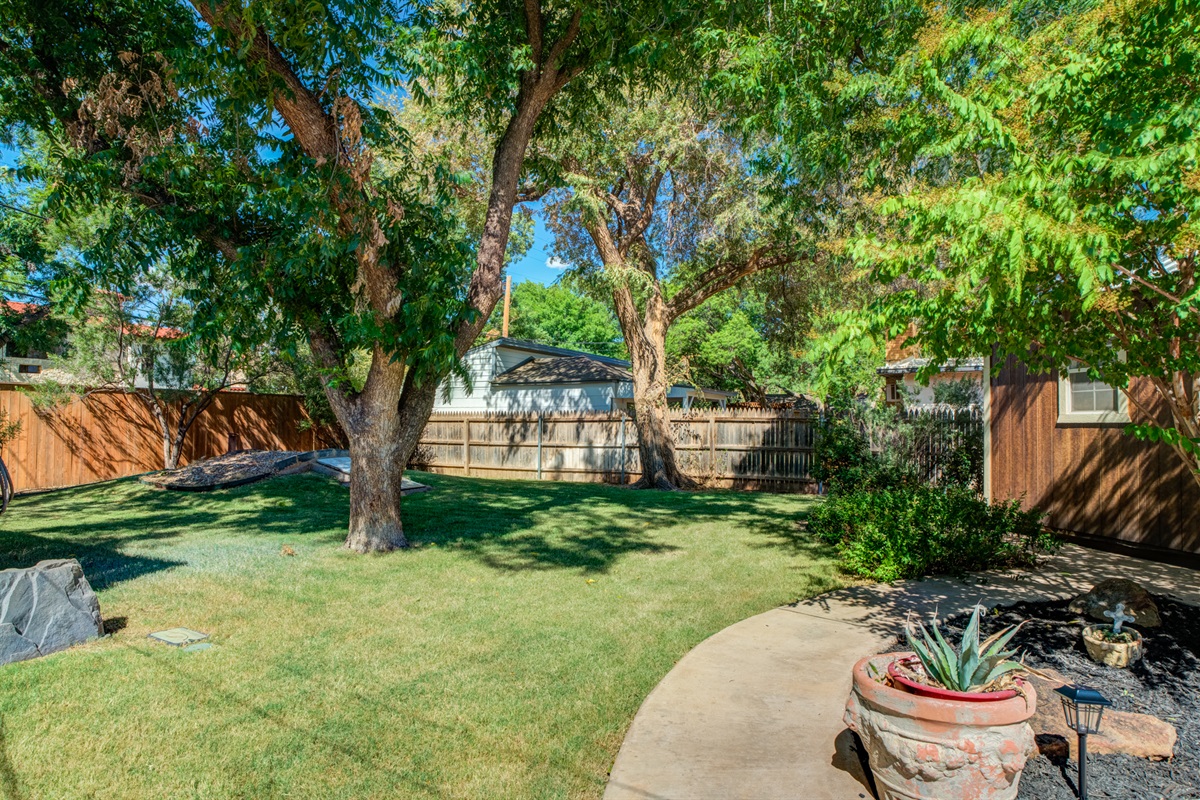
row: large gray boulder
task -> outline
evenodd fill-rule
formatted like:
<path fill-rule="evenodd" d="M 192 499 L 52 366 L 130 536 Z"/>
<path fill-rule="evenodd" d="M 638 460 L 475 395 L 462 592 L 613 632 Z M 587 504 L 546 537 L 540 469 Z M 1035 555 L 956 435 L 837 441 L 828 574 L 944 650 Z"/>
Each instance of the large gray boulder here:
<path fill-rule="evenodd" d="M 1112 624 L 1112 618 L 1104 615 L 1104 611 L 1114 611 L 1118 603 L 1124 603 L 1124 612 L 1133 617 L 1133 624 L 1144 627 L 1160 627 L 1161 621 L 1158 608 L 1147 590 L 1132 580 L 1124 579 L 1107 579 L 1097 584 L 1088 592 L 1075 598 L 1069 605 L 1069 610 L 1073 613 L 1082 614 L 1098 622 Z"/>
<path fill-rule="evenodd" d="M 78 561 L 74 559 L 45 560 L 30 568 L 0 570 L 0 665 L 51 653 L 103 635 L 103 626 L 98 601 L 88 582 Z"/>

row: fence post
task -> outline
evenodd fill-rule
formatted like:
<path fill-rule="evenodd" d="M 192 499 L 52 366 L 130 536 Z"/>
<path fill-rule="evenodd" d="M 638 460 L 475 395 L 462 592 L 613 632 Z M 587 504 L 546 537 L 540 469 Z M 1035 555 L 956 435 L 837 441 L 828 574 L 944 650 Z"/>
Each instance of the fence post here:
<path fill-rule="evenodd" d="M 539 411 L 537 417 L 537 480 L 543 480 L 543 449 L 542 445 L 543 441 L 543 413 Z"/>
<path fill-rule="evenodd" d="M 710 410 L 710 416 L 708 429 L 709 441 L 710 469 L 710 475 L 714 480 L 716 476 L 716 446 L 715 442 L 716 434 L 716 429 L 715 410 Z"/>
<path fill-rule="evenodd" d="M 470 477 L 470 418 L 464 415 L 463 422 L 463 460 L 464 476 Z"/>
<path fill-rule="evenodd" d="M 621 413 L 620 440 L 620 480 L 622 486 L 626 483 L 626 417 L 624 413 Z"/>

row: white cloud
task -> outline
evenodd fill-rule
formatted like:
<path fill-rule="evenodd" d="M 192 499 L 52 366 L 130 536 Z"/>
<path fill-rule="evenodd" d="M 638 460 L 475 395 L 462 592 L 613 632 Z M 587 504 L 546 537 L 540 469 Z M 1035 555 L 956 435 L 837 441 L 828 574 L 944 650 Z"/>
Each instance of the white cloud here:
<path fill-rule="evenodd" d="M 572 267 L 571 263 L 563 259 L 556 257 L 551 257 L 547 259 L 545 266 L 550 269 L 557 270 L 564 270 Z"/>

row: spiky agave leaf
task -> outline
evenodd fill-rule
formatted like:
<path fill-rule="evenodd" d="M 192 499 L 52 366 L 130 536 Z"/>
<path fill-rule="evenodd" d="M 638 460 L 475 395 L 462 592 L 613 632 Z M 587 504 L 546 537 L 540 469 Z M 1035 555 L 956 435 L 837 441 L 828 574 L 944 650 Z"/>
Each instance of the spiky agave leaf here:
<path fill-rule="evenodd" d="M 942 684 L 948 688 L 953 688 L 959 685 L 958 674 L 959 652 L 945 640 L 940 630 L 940 625 L 936 617 L 930 620 L 934 638 L 939 649 L 943 656 L 943 671 L 947 681 Z"/>
<path fill-rule="evenodd" d="M 981 657 L 979 639 L 979 628 L 980 606 L 976 605 L 962 636 L 960 655 L 957 672 L 960 686 L 973 686 L 975 675 L 980 663 Z"/>
<path fill-rule="evenodd" d="M 1005 628 L 989 637 L 982 643 L 981 647 L 986 657 L 1002 650 L 1013 637 L 1024 625 L 1026 621 L 1019 622 L 1019 624 Z"/>
<path fill-rule="evenodd" d="M 1017 625 L 1008 627 L 992 635 L 982 644 L 983 656 L 972 676 L 972 684 L 986 686 L 995 678 L 988 678 L 998 666 L 1005 663 L 1012 664 L 1018 663 L 1010 660 L 1016 654 L 1016 650 L 1005 650 L 1004 648 L 1025 623 L 1023 622 Z"/>
<path fill-rule="evenodd" d="M 957 650 L 946 641 L 935 617 L 928 628 L 920 620 L 906 625 L 905 636 L 909 646 L 917 656 L 930 680 L 950 690 L 965 692 L 984 689 L 1011 672 L 1026 669 L 1022 663 L 1009 660 L 1017 651 L 1003 649 L 1024 623 L 1006 628 L 989 637 L 981 643 L 979 638 L 980 606 L 976 606 L 961 637 L 961 649 Z"/>
<path fill-rule="evenodd" d="M 952 688 L 956 681 L 956 674 L 957 655 L 941 636 L 935 624 L 934 629 L 937 639 L 931 636 L 924 624 L 919 621 L 915 625 L 921 640 L 914 639 L 911 627 L 906 629 L 906 637 L 910 647 L 917 655 L 929 678 L 947 688 Z"/>
<path fill-rule="evenodd" d="M 1019 662 L 1011 661 L 1004 661 L 994 666 L 993 668 L 979 685 L 982 687 L 987 687 L 1004 675 L 1019 670 L 1024 670 L 1025 666 Z"/>

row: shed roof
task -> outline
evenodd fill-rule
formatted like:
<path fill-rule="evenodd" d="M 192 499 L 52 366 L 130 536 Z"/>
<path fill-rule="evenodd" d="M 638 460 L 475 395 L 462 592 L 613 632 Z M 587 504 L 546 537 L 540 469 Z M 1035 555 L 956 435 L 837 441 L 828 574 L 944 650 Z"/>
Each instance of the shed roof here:
<path fill-rule="evenodd" d="M 896 375 L 913 374 L 926 367 L 930 362 L 930 358 L 910 357 L 895 361 L 889 361 L 884 366 L 877 369 L 877 374 L 884 375 Z M 982 372 L 983 368 L 983 357 L 969 357 L 958 359 L 951 359 L 943 363 L 940 367 L 940 372 L 955 372 L 959 373 Z"/>

